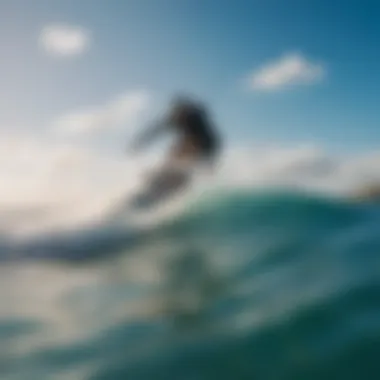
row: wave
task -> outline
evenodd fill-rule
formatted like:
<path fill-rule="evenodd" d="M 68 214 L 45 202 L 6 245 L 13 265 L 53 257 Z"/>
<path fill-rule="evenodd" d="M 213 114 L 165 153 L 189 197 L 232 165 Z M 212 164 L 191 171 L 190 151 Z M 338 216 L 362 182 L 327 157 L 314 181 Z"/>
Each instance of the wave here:
<path fill-rule="evenodd" d="M 65 232 L 18 244 L 24 249 L 21 261 L 43 259 L 35 267 L 2 271 L 3 310 L 12 309 L 11 317 L 0 317 L 0 342 L 5 343 L 8 372 L 29 378 L 44 371 L 71 373 L 73 378 L 109 379 L 194 378 L 223 379 L 238 378 L 279 379 L 362 378 L 361 367 L 376 368 L 378 352 L 379 288 L 378 252 L 380 248 L 378 235 L 379 211 L 376 207 L 304 192 L 263 190 L 208 194 L 187 204 L 183 211 L 149 229 L 133 231 L 120 224 L 103 222 L 74 232 Z M 105 261 L 113 255 L 118 259 L 110 272 L 97 265 L 97 260 Z M 72 267 L 42 265 L 49 260 L 70 263 Z M 12 298 L 5 289 L 13 289 Z"/>
<path fill-rule="evenodd" d="M 45 234 L 19 241 L 3 237 L 0 249 L 0 260 L 46 259 L 77 262 L 102 259 L 137 248 L 141 244 L 155 244 L 155 240 L 171 239 L 179 244 L 181 239 L 194 241 L 204 238 L 209 240 L 231 238 L 235 239 L 246 233 L 262 233 L 264 229 L 273 234 L 300 233 L 307 230 L 332 231 L 354 225 L 360 217 L 364 217 L 365 207 L 340 199 L 303 192 L 270 190 L 242 191 L 233 191 L 208 194 L 191 202 L 178 214 L 152 227 L 144 228 L 133 228 L 124 222 L 107 220 L 78 227 L 74 229 Z"/>

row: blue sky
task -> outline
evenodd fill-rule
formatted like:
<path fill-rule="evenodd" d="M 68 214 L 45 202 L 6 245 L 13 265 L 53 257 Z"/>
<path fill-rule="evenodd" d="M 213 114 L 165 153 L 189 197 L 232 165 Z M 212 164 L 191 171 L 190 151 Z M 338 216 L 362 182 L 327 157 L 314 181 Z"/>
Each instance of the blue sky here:
<path fill-rule="evenodd" d="M 0 33 L 3 52 L 0 64 L 0 122 L 3 128 L 27 129 L 37 134 L 46 131 L 54 119 L 74 111 L 103 105 L 123 93 L 143 90 L 152 94 L 151 110 L 157 110 L 173 92 L 184 90 L 195 94 L 210 104 L 215 118 L 229 141 L 245 141 L 315 142 L 333 149 L 359 150 L 376 148 L 378 141 L 378 95 L 380 91 L 380 78 L 378 71 L 380 28 L 379 22 L 380 6 L 375 1 L 273 0 L 202 0 L 79 0 L 1 0 L 0 5 Z M 68 28 L 80 28 L 88 34 L 87 48 L 75 54 L 63 56 L 53 56 L 42 49 L 38 42 L 43 29 L 50 25 L 64 25 Z M 299 67 L 300 73 L 293 72 L 287 80 L 295 85 L 284 86 L 281 80 L 271 90 L 260 88 L 249 88 L 248 78 L 259 75 L 264 66 L 281 69 L 281 62 L 295 55 L 306 65 Z M 309 70 L 309 75 L 305 74 L 302 81 L 302 70 Z"/>

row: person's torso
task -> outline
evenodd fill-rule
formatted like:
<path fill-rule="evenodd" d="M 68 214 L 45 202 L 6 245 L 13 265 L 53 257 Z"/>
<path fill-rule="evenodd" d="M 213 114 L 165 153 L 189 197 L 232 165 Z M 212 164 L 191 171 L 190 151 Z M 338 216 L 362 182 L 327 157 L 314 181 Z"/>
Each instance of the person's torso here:
<path fill-rule="evenodd" d="M 194 141 L 194 143 L 202 144 L 211 144 L 216 139 L 215 132 L 210 124 L 207 116 L 203 109 L 196 107 L 190 107 L 185 111 L 184 111 L 180 117 L 179 116 L 174 125 L 181 138 Z"/>

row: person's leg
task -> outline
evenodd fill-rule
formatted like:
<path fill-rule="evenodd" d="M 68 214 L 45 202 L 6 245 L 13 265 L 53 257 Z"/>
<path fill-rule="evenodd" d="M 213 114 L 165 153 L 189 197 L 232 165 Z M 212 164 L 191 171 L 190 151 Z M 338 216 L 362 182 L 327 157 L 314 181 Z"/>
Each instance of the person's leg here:
<path fill-rule="evenodd" d="M 186 172 L 172 171 L 167 170 L 162 172 L 157 173 L 151 180 L 145 191 L 144 191 L 134 199 L 133 204 L 139 207 L 144 207 L 160 202 L 185 188 L 188 184 L 190 177 Z"/>
<path fill-rule="evenodd" d="M 150 179 L 146 190 L 136 199 L 139 204 L 152 203 L 166 198 L 172 194 L 182 190 L 188 185 L 191 179 L 192 171 L 198 163 L 199 164 L 202 159 L 201 147 L 188 140 L 184 140 L 179 144 L 175 145 L 169 154 L 167 161 L 160 170 L 153 175 Z"/>
<path fill-rule="evenodd" d="M 171 151 L 166 162 L 161 169 L 156 172 L 149 180 L 146 190 L 135 199 L 135 205 L 144 206 L 160 201 L 185 188 L 188 184 L 191 177 L 191 173 L 190 169 L 194 166 L 194 160 L 196 156 L 195 152 L 190 145 L 181 144 L 176 146 Z"/>

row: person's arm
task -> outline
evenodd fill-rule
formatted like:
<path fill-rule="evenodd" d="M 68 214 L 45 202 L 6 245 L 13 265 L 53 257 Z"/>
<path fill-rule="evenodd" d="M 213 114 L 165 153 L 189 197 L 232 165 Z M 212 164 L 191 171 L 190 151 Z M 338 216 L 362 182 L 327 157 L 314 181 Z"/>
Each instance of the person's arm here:
<path fill-rule="evenodd" d="M 165 120 L 155 124 L 149 128 L 147 129 L 133 141 L 132 146 L 132 150 L 134 151 L 139 150 L 156 138 L 161 134 L 167 130 L 169 126 L 168 125 Z"/>

